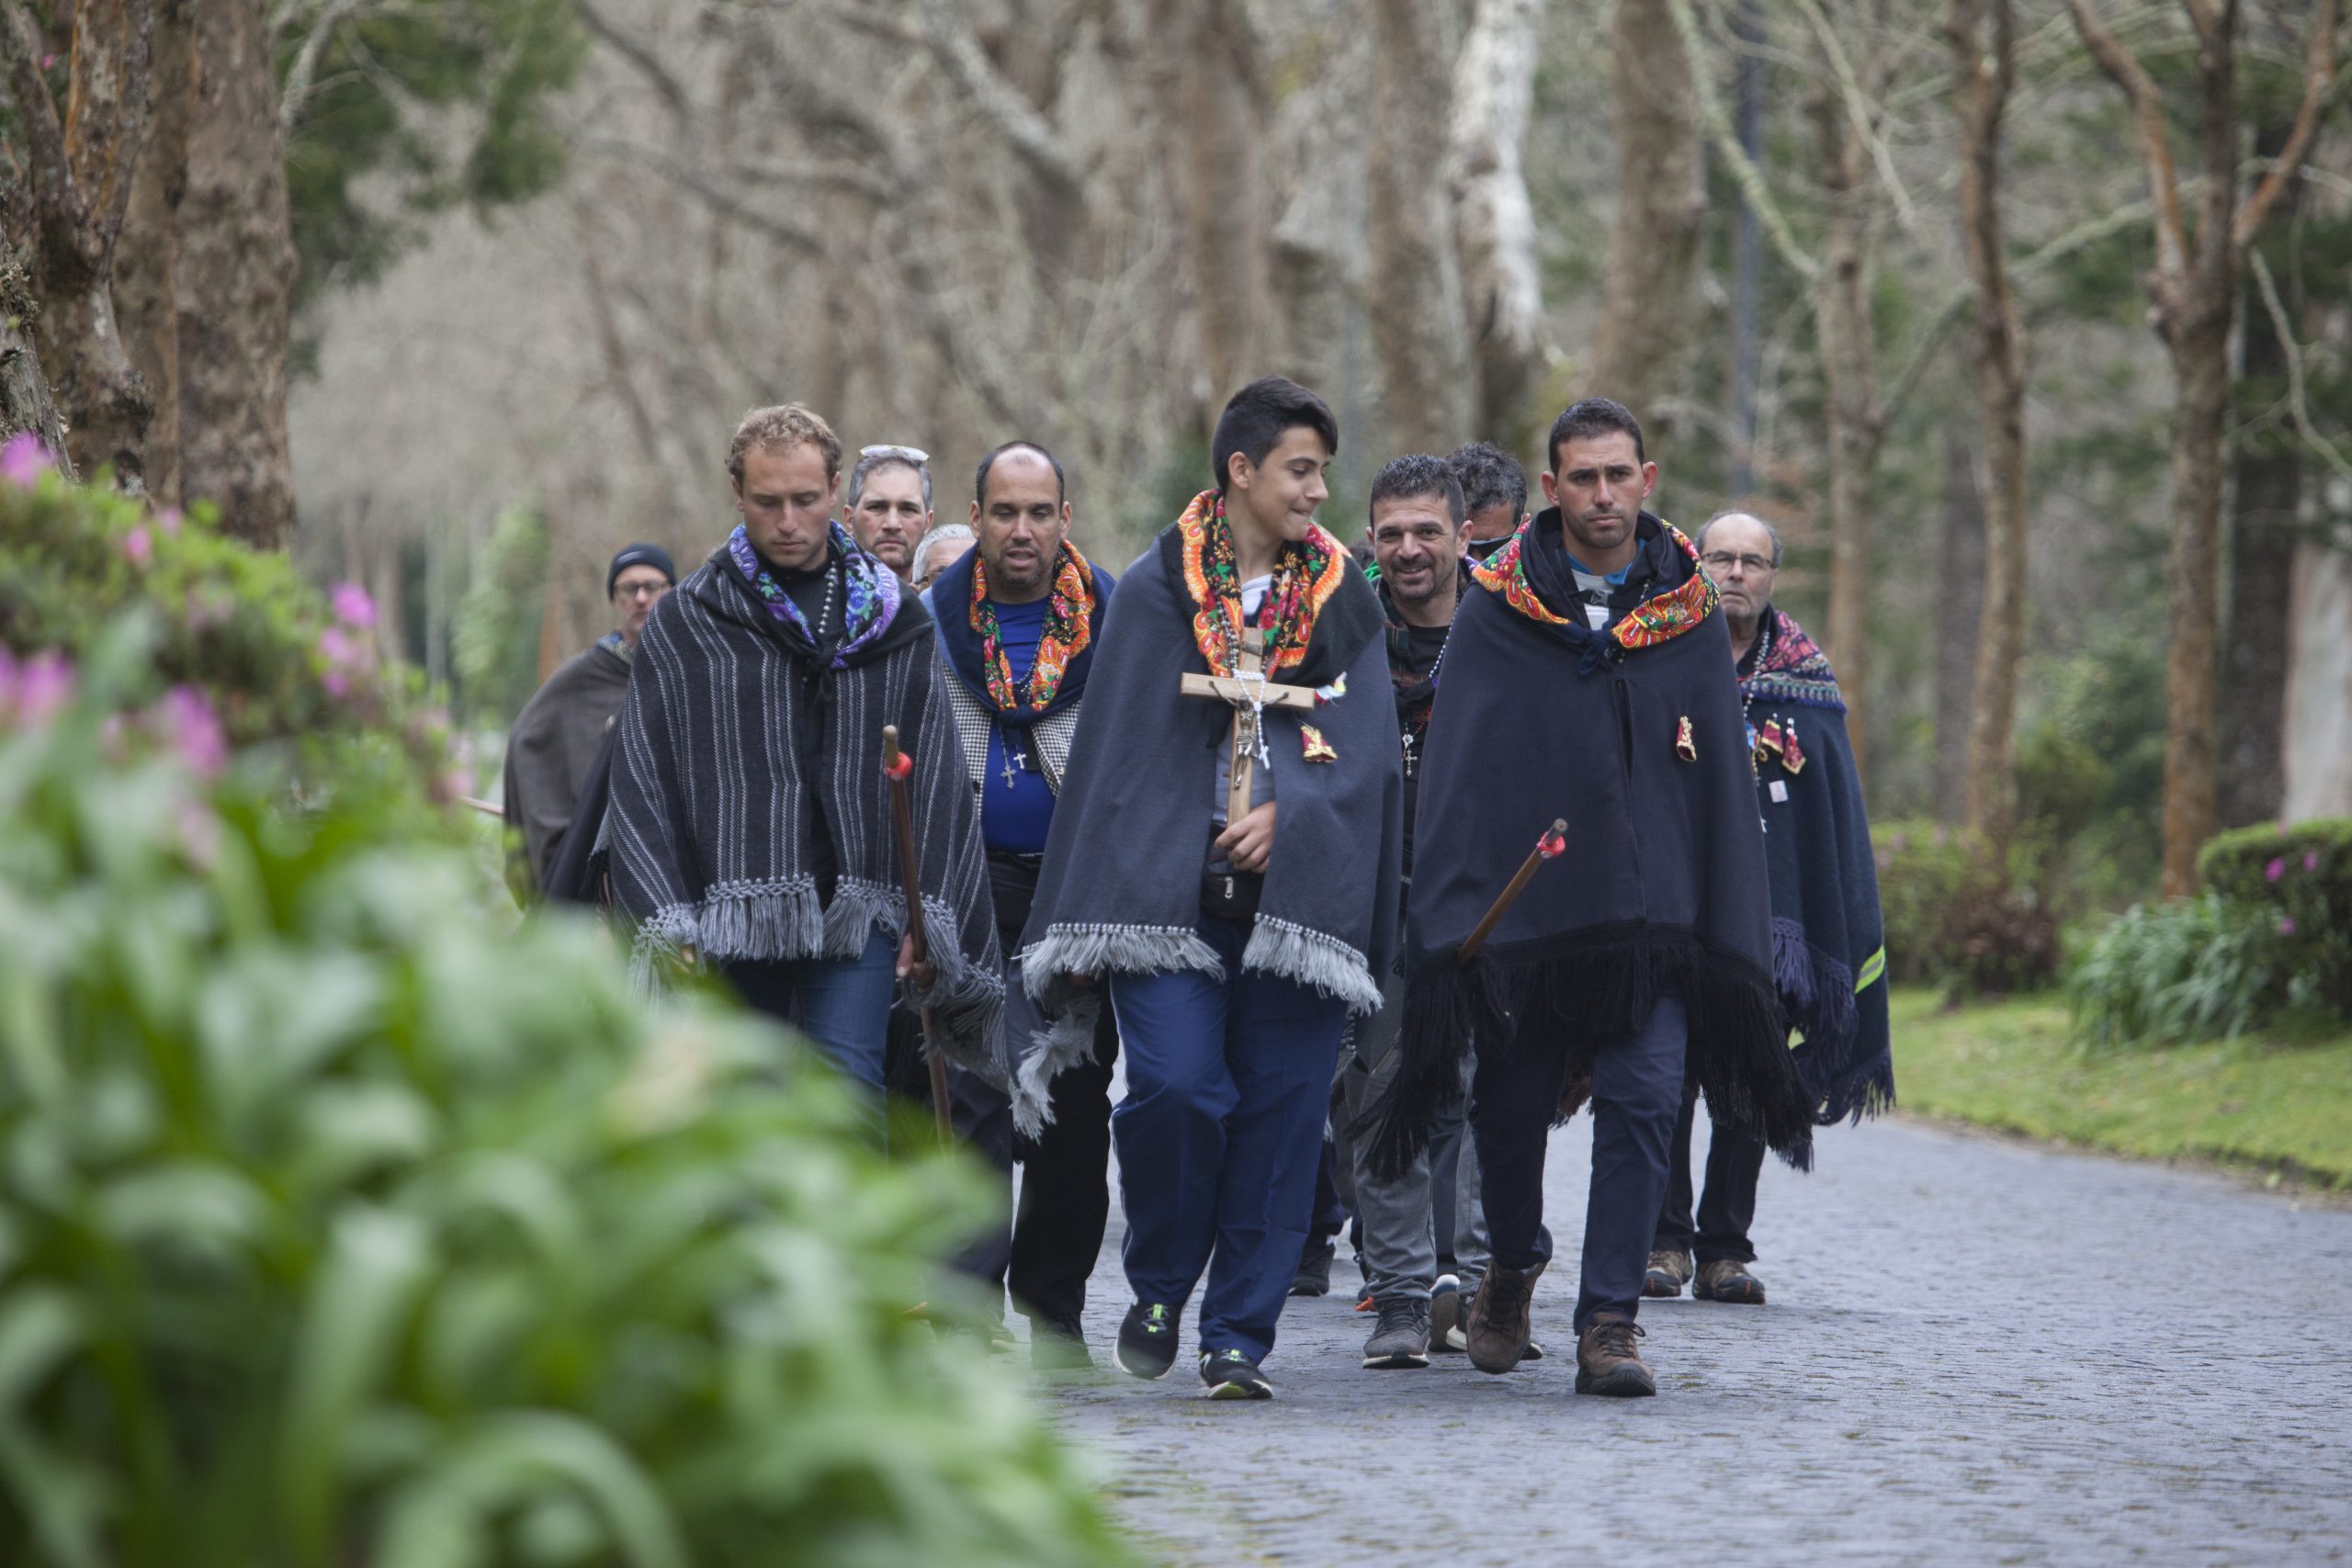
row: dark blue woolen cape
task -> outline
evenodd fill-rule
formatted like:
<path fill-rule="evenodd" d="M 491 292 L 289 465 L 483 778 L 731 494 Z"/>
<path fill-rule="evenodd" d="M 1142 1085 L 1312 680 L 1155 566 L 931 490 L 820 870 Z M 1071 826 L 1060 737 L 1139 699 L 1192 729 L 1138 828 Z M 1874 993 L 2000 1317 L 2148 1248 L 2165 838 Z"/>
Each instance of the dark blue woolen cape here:
<path fill-rule="evenodd" d="M 1792 1061 L 1773 975 L 1765 853 L 1727 632 L 1719 610 L 1664 643 L 1630 651 L 1580 625 L 1553 626 L 1523 615 L 1482 581 L 1459 611 L 1440 671 L 1418 803 L 1415 881 L 1406 943 L 1408 989 L 1397 1084 L 1369 1118 L 1377 1164 L 1402 1165 L 1425 1145 L 1429 1117 L 1456 1091 L 1461 1050 L 1565 1052 L 1574 1100 L 1598 1050 L 1639 1030 L 1660 995 L 1679 993 L 1689 1014 L 1689 1067 L 1716 1114 L 1750 1122 L 1793 1164 L 1807 1164 L 1814 1110 Z M 1471 963 L 1458 963 L 1461 945 L 1555 818 L 1566 820 L 1567 852 L 1543 867 Z M 1698 570 L 1675 537 L 1645 518 L 1659 575 L 1652 592 L 1669 592 Z M 1544 597 L 1555 615 L 1578 611 L 1558 582 Z M 1689 719 L 1697 760 L 1678 757 L 1678 730 Z M 1522 534 L 1560 527 L 1555 510 L 1532 520 Z"/>

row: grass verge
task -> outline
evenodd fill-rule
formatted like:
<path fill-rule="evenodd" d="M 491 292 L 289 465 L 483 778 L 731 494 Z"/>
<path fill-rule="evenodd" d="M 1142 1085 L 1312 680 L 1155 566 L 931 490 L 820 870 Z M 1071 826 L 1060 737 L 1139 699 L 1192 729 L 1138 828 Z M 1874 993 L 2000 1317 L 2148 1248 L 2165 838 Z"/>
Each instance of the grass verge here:
<path fill-rule="evenodd" d="M 1945 1010 L 1932 989 L 1898 987 L 1891 1000 L 1899 1100 L 1905 1110 L 2150 1158 L 2199 1157 L 2263 1169 L 2334 1190 L 2352 1189 L 2352 1032 L 2290 1042 L 2256 1036 L 2225 1043 L 2093 1054 L 2073 1043 L 2066 1007 L 2055 997 L 2026 998 Z"/>

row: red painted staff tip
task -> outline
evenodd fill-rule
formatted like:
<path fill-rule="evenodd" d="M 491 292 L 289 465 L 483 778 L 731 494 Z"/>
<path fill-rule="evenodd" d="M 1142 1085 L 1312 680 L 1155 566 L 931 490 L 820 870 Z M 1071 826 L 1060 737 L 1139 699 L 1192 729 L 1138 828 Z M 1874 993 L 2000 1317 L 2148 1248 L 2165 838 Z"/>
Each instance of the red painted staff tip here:
<path fill-rule="evenodd" d="M 1537 852 L 1541 857 L 1546 860 L 1555 858 L 1565 852 L 1566 846 L 1564 819 L 1555 819 L 1554 825 L 1539 840 Z"/>

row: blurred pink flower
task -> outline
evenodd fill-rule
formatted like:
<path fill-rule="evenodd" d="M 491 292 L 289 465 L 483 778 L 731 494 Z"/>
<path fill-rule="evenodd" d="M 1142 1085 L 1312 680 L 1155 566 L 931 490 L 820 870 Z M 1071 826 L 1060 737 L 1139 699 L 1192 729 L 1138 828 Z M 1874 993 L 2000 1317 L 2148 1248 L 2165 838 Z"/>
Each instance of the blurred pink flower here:
<path fill-rule="evenodd" d="M 2296 923 L 2291 917 L 2281 916 L 2278 921 L 2278 935 L 2291 937 L 2296 934 L 2297 928 Z"/>
<path fill-rule="evenodd" d="M 52 457 L 38 436 L 30 432 L 21 432 L 0 446 L 0 476 L 21 487 L 31 487 L 44 472 L 54 467 Z"/>
<path fill-rule="evenodd" d="M 377 614 L 376 607 L 369 594 L 356 583 L 347 581 L 337 585 L 332 591 L 332 608 L 335 618 L 345 626 L 353 628 L 368 628 L 376 625 Z"/>
<path fill-rule="evenodd" d="M 225 770 L 229 760 L 229 748 L 222 727 L 209 699 L 195 688 L 183 684 L 172 687 L 158 704 L 157 715 L 166 738 L 190 770 L 203 779 L 213 779 Z"/>
<path fill-rule="evenodd" d="M 166 536 L 175 536 L 181 529 L 184 519 L 181 510 L 175 507 L 167 507 L 156 514 L 156 523 Z"/>
<path fill-rule="evenodd" d="M 2267 882 L 2277 883 L 2285 873 L 2285 862 L 2283 857 L 2272 859 L 2264 869 Z"/>
<path fill-rule="evenodd" d="M 330 626 L 321 633 L 318 644 L 319 651 L 334 666 L 345 666 L 353 662 L 356 655 L 355 645 L 341 628 Z"/>
<path fill-rule="evenodd" d="M 53 651 L 43 651 L 26 662 L 18 672 L 16 695 L 19 719 L 30 726 L 44 723 L 72 700 L 74 687 L 74 669 L 63 656 Z"/>
<path fill-rule="evenodd" d="M 124 537 L 123 549 L 126 556 L 135 567 L 144 568 L 153 555 L 153 539 L 149 530 L 143 524 L 133 527 Z"/>
<path fill-rule="evenodd" d="M 349 678 L 339 670 L 330 670 L 322 678 L 322 684 L 331 694 L 338 698 L 346 697 L 350 689 Z"/>
<path fill-rule="evenodd" d="M 2318 864 L 2318 854 L 2314 852 L 2307 852 L 2303 859 L 2303 869 L 2308 872 L 2316 871 Z"/>

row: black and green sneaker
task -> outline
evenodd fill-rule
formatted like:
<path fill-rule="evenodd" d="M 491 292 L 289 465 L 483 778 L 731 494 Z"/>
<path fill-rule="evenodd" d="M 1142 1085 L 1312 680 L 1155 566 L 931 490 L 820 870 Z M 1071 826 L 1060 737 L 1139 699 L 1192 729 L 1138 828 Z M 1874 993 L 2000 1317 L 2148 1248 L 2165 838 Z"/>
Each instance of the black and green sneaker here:
<path fill-rule="evenodd" d="M 1273 1396 L 1272 1386 L 1254 1361 L 1240 1348 L 1230 1348 L 1201 1355 L 1201 1373 L 1209 1399 L 1271 1400 Z"/>
<path fill-rule="evenodd" d="M 1172 1365 L 1178 1348 L 1178 1309 L 1170 1304 L 1137 1301 L 1129 1309 L 1121 1326 L 1114 1355 L 1122 1371 L 1145 1380 L 1162 1377 Z"/>

